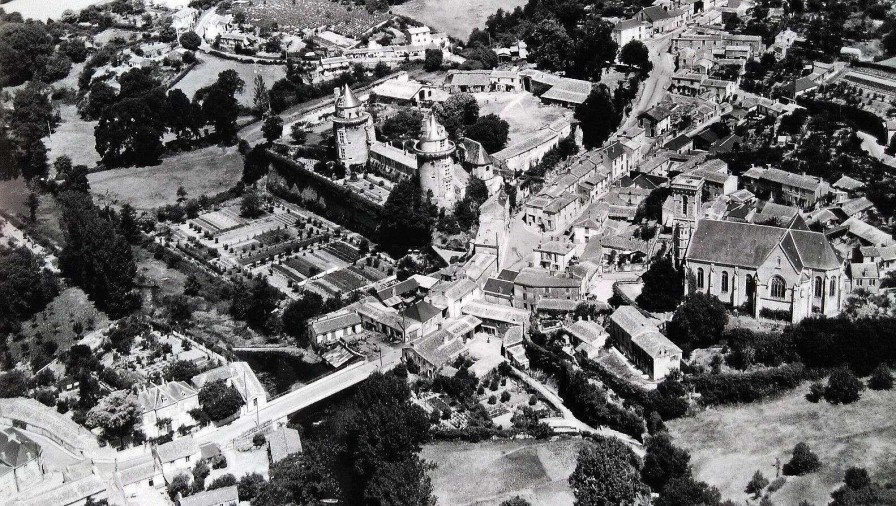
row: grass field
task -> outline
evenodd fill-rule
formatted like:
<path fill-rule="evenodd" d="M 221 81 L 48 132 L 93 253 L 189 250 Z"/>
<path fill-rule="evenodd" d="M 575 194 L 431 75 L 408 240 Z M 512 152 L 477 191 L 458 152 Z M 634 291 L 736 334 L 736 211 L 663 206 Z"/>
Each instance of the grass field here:
<path fill-rule="evenodd" d="M 277 24 L 281 30 L 298 34 L 303 30 L 327 26 L 335 32 L 352 37 L 358 37 L 372 27 L 388 20 L 390 16 L 381 12 L 369 13 L 365 8 L 329 0 L 252 0 L 247 9 L 247 17 L 256 24 L 261 25 Z"/>
<path fill-rule="evenodd" d="M 188 191 L 188 198 L 197 197 L 203 194 L 212 195 L 228 189 L 240 179 L 242 173 L 243 161 L 235 146 L 225 148 L 214 146 L 165 158 L 160 165 L 136 168 L 123 168 L 94 173 L 89 176 L 89 180 L 93 194 L 100 204 L 120 205 L 127 202 L 140 210 L 148 210 L 166 204 L 175 202 L 177 189 L 182 186 Z"/>
<path fill-rule="evenodd" d="M 49 19 L 57 20 L 61 18 L 63 13 L 67 10 L 79 11 L 91 5 L 107 3 L 112 0 L 12 0 L 11 2 L 3 4 L 2 7 L 7 13 L 18 12 L 26 19 L 34 19 L 42 21 Z"/>
<path fill-rule="evenodd" d="M 865 467 L 874 478 L 886 481 L 896 475 L 896 421 L 893 414 L 896 409 L 896 391 L 882 392 L 866 390 L 861 400 L 851 405 L 836 406 L 823 402 L 813 404 L 803 399 L 809 388 L 806 384 L 782 398 L 742 406 L 707 410 L 695 417 L 676 420 L 667 424 L 677 444 L 690 452 L 696 476 L 720 489 L 724 498 L 741 502 L 748 498 L 743 490 L 757 468 L 769 479 L 775 478 L 775 457 L 786 463 L 794 446 L 804 440 L 820 458 L 823 467 L 819 472 L 800 477 L 788 477 L 784 487 L 771 496 L 775 504 L 794 505 L 804 499 L 817 505 L 829 503 L 831 493 L 843 480 L 844 471 L 851 466 Z"/>
<path fill-rule="evenodd" d="M 550 441 L 529 440 L 470 443 L 442 443 L 425 446 L 421 456 L 438 466 L 429 473 L 440 506 L 457 505 L 493 505 L 518 494 L 535 506 L 561 506 L 573 504 L 573 497 L 567 481 L 575 467 L 578 451 L 583 443 L 577 439 Z"/>
<path fill-rule="evenodd" d="M 511 12 L 515 7 L 524 5 L 526 0 L 455 0 L 451 1 L 435 0 L 411 0 L 403 4 L 392 6 L 392 12 L 410 17 L 435 28 L 438 31 L 443 31 L 466 42 L 473 28 L 483 28 L 488 17 L 500 8 Z"/>
<path fill-rule="evenodd" d="M 60 109 L 61 123 L 45 142 L 48 152 L 48 157 L 51 162 L 61 155 L 65 155 L 71 158 L 74 165 L 82 164 L 92 168 L 99 162 L 100 158 L 95 146 L 94 129 L 98 122 L 82 120 L 78 115 L 76 105 L 62 105 Z M 50 174 L 55 176 L 55 171 L 51 166 Z"/>
<path fill-rule="evenodd" d="M 269 90 L 275 81 L 285 77 L 285 67 L 280 65 L 267 65 L 243 63 L 224 59 L 207 54 L 199 54 L 200 63 L 189 72 L 174 88 L 180 89 L 191 99 L 196 91 L 215 82 L 219 73 L 225 70 L 235 70 L 245 82 L 243 92 L 236 97 L 242 105 L 251 106 L 253 101 L 254 87 L 254 80 L 256 75 L 262 75 Z"/>

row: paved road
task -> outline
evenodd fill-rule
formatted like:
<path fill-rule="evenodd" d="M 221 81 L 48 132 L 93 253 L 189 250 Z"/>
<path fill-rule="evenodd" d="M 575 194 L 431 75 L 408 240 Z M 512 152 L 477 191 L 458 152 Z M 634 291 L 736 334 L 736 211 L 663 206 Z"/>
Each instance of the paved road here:
<path fill-rule="evenodd" d="M 876 158 L 877 158 L 883 163 L 892 167 L 896 167 L 896 158 L 885 153 L 886 148 L 878 143 L 876 138 L 872 135 L 862 131 L 856 131 L 861 140 L 861 148 Z"/>
<path fill-rule="evenodd" d="M 659 37 L 648 40 L 646 44 L 650 52 L 650 59 L 653 64 L 653 69 L 641 88 L 637 102 L 628 117 L 620 127 L 620 132 L 635 125 L 639 114 L 658 104 L 665 96 L 670 85 L 672 76 L 674 72 L 674 61 L 672 56 L 668 51 L 673 37 L 678 35 L 683 29 L 679 29 Z"/>
<path fill-rule="evenodd" d="M 197 437 L 197 443 L 201 445 L 210 442 L 225 445 L 259 425 L 283 419 L 296 412 L 329 397 L 361 382 L 378 370 L 387 371 L 399 363 L 401 355 L 400 350 L 390 350 L 382 356 L 382 368 L 379 360 L 353 365 L 270 401 L 254 415 L 244 416 L 227 425 L 220 427 L 214 432 Z"/>

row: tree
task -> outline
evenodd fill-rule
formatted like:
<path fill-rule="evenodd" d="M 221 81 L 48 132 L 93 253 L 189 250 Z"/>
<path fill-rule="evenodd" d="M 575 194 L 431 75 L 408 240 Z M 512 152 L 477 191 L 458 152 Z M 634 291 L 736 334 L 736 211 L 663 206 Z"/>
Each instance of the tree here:
<path fill-rule="evenodd" d="M 0 87 L 7 87 L 16 86 L 23 83 L 42 71 L 46 60 L 53 53 L 54 43 L 44 24 L 31 21 L 25 23 L 21 22 L 5 22 L 0 25 Z"/>
<path fill-rule="evenodd" d="M 238 489 L 239 501 L 250 501 L 255 498 L 259 491 L 265 485 L 264 477 L 257 473 L 250 473 L 241 477 L 237 485 Z"/>
<path fill-rule="evenodd" d="M 593 89 L 586 100 L 575 108 L 575 118 L 579 120 L 583 135 L 583 142 L 587 149 L 598 147 L 606 141 L 619 124 L 621 120 L 621 114 L 616 108 L 608 88 L 604 85 L 600 85 Z"/>
<path fill-rule="evenodd" d="M 29 387 L 27 378 L 24 372 L 18 369 L 13 370 L 0 374 L 0 398 L 26 397 Z"/>
<path fill-rule="evenodd" d="M 264 332 L 271 330 L 271 320 L 282 296 L 281 292 L 272 286 L 263 278 L 257 278 L 252 281 L 248 288 L 240 281 L 235 288 L 230 310 L 231 315 L 238 320 L 246 321 L 251 328 Z"/>
<path fill-rule="evenodd" d="M 205 384 L 200 390 L 198 396 L 201 408 L 208 415 L 210 419 L 216 421 L 225 419 L 239 412 L 240 408 L 244 403 L 242 397 L 236 389 L 228 385 L 222 380 L 217 380 Z"/>
<path fill-rule="evenodd" d="M 88 293 L 99 309 L 106 311 L 112 318 L 120 318 L 140 303 L 133 292 L 136 266 L 131 248 L 125 237 L 120 234 L 116 225 L 102 215 L 93 203 L 89 194 L 67 191 L 59 196 L 63 209 L 61 222 L 64 238 L 64 246 L 59 256 L 60 269 L 69 279 Z"/>
<path fill-rule="evenodd" d="M 689 464 L 690 456 L 687 451 L 674 446 L 669 435 L 664 433 L 650 438 L 647 445 L 644 463 L 641 473 L 641 480 L 653 490 L 659 492 L 670 480 L 687 475 L 690 471 Z"/>
<path fill-rule="evenodd" d="M 225 70 L 220 73 L 216 82 L 206 88 L 197 91 L 196 97 L 202 105 L 203 116 L 206 118 L 207 122 L 215 127 L 215 131 L 221 141 L 230 143 L 236 136 L 237 129 L 236 122 L 239 112 L 239 105 L 234 95 L 243 91 L 245 83 L 234 70 Z"/>
<path fill-rule="evenodd" d="M 612 37 L 613 25 L 598 16 L 589 16 L 583 23 L 573 38 L 575 39 L 575 48 L 570 57 L 573 61 L 568 65 L 567 72 L 568 76 L 591 81 L 600 81 L 603 70 L 612 64 L 616 57 L 618 46 Z"/>
<path fill-rule="evenodd" d="M 715 487 L 711 487 L 707 483 L 700 481 L 696 481 L 690 474 L 675 478 L 669 481 L 660 493 L 659 499 L 655 502 L 656 506 L 694 506 L 717 505 L 721 500 L 721 494 Z"/>
<path fill-rule="evenodd" d="M 800 442 L 794 447 L 791 460 L 783 465 L 782 470 L 783 474 L 787 476 L 799 476 L 817 471 L 822 466 L 817 455 L 813 453 L 805 442 Z"/>
<path fill-rule="evenodd" d="M 168 493 L 172 501 L 177 500 L 178 496 L 184 497 L 190 495 L 192 490 L 190 486 L 190 477 L 184 473 L 180 473 L 173 478 L 167 487 Z"/>
<path fill-rule="evenodd" d="M 711 345 L 718 341 L 727 323 L 728 316 L 724 306 L 715 296 L 698 292 L 685 296 L 681 304 L 676 310 L 669 327 L 669 336 L 671 340 L 680 346 L 688 353 L 695 348 L 703 347 Z"/>
<path fill-rule="evenodd" d="M 180 36 L 179 41 L 181 46 L 186 49 L 192 51 L 198 50 L 202 42 L 200 36 L 193 31 L 186 31 Z"/>
<path fill-rule="evenodd" d="M 81 110 L 84 119 L 91 120 L 100 118 L 106 110 L 114 104 L 117 100 L 117 95 L 115 89 L 105 82 L 97 80 L 91 83 L 89 91 L 88 100 Z"/>
<path fill-rule="evenodd" d="M 889 367 L 885 363 L 881 363 L 873 370 L 871 376 L 868 381 L 869 388 L 876 390 L 890 390 L 893 386 L 893 376 Z"/>
<path fill-rule="evenodd" d="M 832 372 L 829 378 L 824 394 L 825 399 L 832 404 L 848 404 L 857 401 L 861 396 L 861 392 L 865 387 L 850 369 L 843 367 Z"/>
<path fill-rule="evenodd" d="M 488 153 L 494 153 L 499 151 L 504 148 L 508 140 L 509 128 L 509 124 L 498 116 L 494 114 L 490 114 L 478 118 L 474 124 L 467 128 L 466 136 L 479 142 Z"/>
<path fill-rule="evenodd" d="M 649 51 L 645 44 L 639 40 L 631 40 L 621 49 L 619 57 L 622 63 L 631 67 L 637 68 L 642 75 L 646 75 L 652 68 L 652 64 L 649 59 Z"/>
<path fill-rule="evenodd" d="M 753 495 L 753 499 L 758 499 L 762 494 L 765 487 L 769 484 L 769 480 L 762 475 L 761 471 L 757 470 L 745 488 L 745 493 Z"/>
<path fill-rule="evenodd" d="M 382 78 L 387 76 L 391 73 L 391 69 L 387 63 L 380 61 L 374 66 L 373 73 L 374 77 L 378 78 Z"/>
<path fill-rule="evenodd" d="M 421 127 L 423 120 L 423 116 L 418 110 L 410 108 L 401 108 L 394 114 L 385 119 L 380 130 L 380 132 L 386 140 L 396 140 L 419 139 L 421 132 Z"/>
<path fill-rule="evenodd" d="M 178 360 L 168 365 L 164 374 L 166 381 L 180 381 L 189 382 L 192 378 L 200 373 L 198 366 L 194 362 L 186 360 Z"/>
<path fill-rule="evenodd" d="M 307 320 L 320 314 L 324 308 L 324 300 L 318 293 L 306 290 L 302 293 L 301 297 L 291 302 L 283 312 L 282 318 L 284 331 L 288 334 L 299 339 L 300 346 L 305 347 L 309 344 L 307 336 Z"/>
<path fill-rule="evenodd" d="M 40 203 L 38 196 L 35 192 L 29 192 L 28 196 L 26 199 L 26 203 L 29 210 L 29 217 L 31 222 L 35 223 L 37 219 L 37 210 Z"/>
<path fill-rule="evenodd" d="M 254 85 L 253 103 L 254 105 L 256 114 L 262 115 L 268 113 L 271 107 L 269 93 L 263 77 L 260 74 L 255 76 Z"/>
<path fill-rule="evenodd" d="M 262 132 L 264 137 L 268 142 L 270 144 L 279 139 L 283 133 L 283 121 L 281 117 L 277 115 L 269 115 L 264 121 L 262 128 Z"/>
<path fill-rule="evenodd" d="M 663 312 L 674 311 L 681 299 L 683 287 L 683 277 L 680 271 L 674 267 L 672 260 L 668 256 L 652 263 L 647 271 L 643 274 L 642 278 L 644 285 L 641 293 L 636 300 L 639 306 L 650 312 Z"/>
<path fill-rule="evenodd" d="M 261 197 L 257 191 L 249 190 L 243 196 L 240 208 L 240 216 L 248 218 L 256 218 L 260 216 L 264 213 L 262 205 L 262 201 Z"/>
<path fill-rule="evenodd" d="M 628 447 L 617 439 L 600 437 L 596 437 L 592 443 L 586 443 L 579 452 L 576 468 L 569 479 L 578 506 L 606 506 L 633 505 L 643 490 L 638 478 L 639 460 Z"/>
<path fill-rule="evenodd" d="M 130 432 L 137 420 L 139 409 L 136 396 L 127 390 L 117 390 L 100 399 L 99 403 L 88 412 L 85 425 L 92 428 L 102 428 L 107 436 L 120 437 Z"/>
<path fill-rule="evenodd" d="M 137 222 L 136 210 L 128 203 L 124 203 L 119 213 L 119 229 L 121 233 L 128 242 L 133 243 L 139 238 L 139 230 Z"/>
<path fill-rule="evenodd" d="M 423 66 L 424 70 L 429 71 L 435 71 L 440 69 L 443 61 L 443 55 L 442 50 L 438 48 L 432 49 L 426 49 L 425 53 L 425 57 Z"/>
<path fill-rule="evenodd" d="M 565 29 L 555 17 L 549 17 L 536 25 L 525 41 L 529 48 L 529 60 L 537 64 L 539 68 L 550 71 L 558 71 L 566 69 L 575 50 L 573 41 Z"/>
<path fill-rule="evenodd" d="M 290 137 L 293 144 L 298 145 L 303 145 L 307 140 L 307 133 L 305 129 L 298 123 L 294 123 L 290 130 Z"/>
<path fill-rule="evenodd" d="M 379 242 L 385 246 L 393 257 L 398 258 L 403 256 L 411 249 L 425 249 L 431 242 L 432 238 L 431 234 L 432 220 L 429 207 L 430 203 L 423 196 L 418 177 L 414 176 L 396 184 L 386 201 L 378 230 Z"/>
<path fill-rule="evenodd" d="M 68 76 L 71 70 L 72 65 L 72 61 L 66 54 L 59 52 L 55 52 L 44 61 L 44 66 L 36 76 L 42 81 L 48 83 L 53 83 Z"/>
<path fill-rule="evenodd" d="M 452 95 L 444 102 L 436 104 L 433 108 L 433 112 L 440 124 L 442 124 L 451 138 L 455 139 L 463 135 L 466 126 L 475 123 L 479 116 L 479 106 L 474 97 L 468 93 L 458 93 Z"/>
<path fill-rule="evenodd" d="M 896 506 L 896 491 L 889 486 L 873 482 L 865 469 L 861 468 L 851 467 L 845 473 L 843 485 L 831 494 L 833 500 L 829 506 Z"/>
<path fill-rule="evenodd" d="M 160 107 L 154 107 L 155 100 L 150 101 L 146 97 L 123 98 L 105 110 L 94 130 L 96 149 L 106 163 L 113 166 L 125 164 L 148 165 L 156 162 L 162 154 L 163 148 L 161 138 L 164 132 L 164 125 L 162 120 L 165 116 Z M 124 95 L 124 83 L 119 97 Z"/>
<path fill-rule="evenodd" d="M 201 113 L 201 109 L 197 104 L 193 104 L 182 90 L 178 89 L 171 89 L 167 95 L 167 107 L 169 114 L 167 124 L 171 131 L 176 134 L 179 140 L 189 139 L 198 135 L 200 126 L 202 122 Z"/>

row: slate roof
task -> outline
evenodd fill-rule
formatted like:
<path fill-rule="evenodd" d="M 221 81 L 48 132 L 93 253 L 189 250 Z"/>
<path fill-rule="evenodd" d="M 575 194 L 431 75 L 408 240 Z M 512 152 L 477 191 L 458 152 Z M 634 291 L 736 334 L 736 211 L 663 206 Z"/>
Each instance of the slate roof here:
<path fill-rule="evenodd" d="M 424 301 L 420 301 L 415 304 L 407 307 L 402 313 L 405 317 L 424 323 L 441 314 L 441 310 L 428 302 Z"/>
<path fill-rule="evenodd" d="M 503 343 L 505 348 L 509 348 L 515 345 L 523 344 L 524 339 L 523 338 L 523 326 L 513 326 L 508 328 L 503 337 Z"/>
<path fill-rule="evenodd" d="M 573 251 L 575 247 L 573 243 L 566 241 L 553 240 L 541 244 L 535 248 L 535 251 L 553 254 L 565 255 Z"/>
<path fill-rule="evenodd" d="M 691 138 L 684 134 L 681 134 L 670 140 L 664 144 L 663 148 L 672 150 L 677 151 L 684 147 L 692 142 Z"/>
<path fill-rule="evenodd" d="M 429 334 L 418 341 L 410 345 L 419 355 L 432 365 L 438 367 L 446 364 L 451 360 L 463 352 L 467 348 L 461 340 L 455 337 L 445 330 L 439 330 Z"/>
<path fill-rule="evenodd" d="M 850 263 L 850 274 L 853 279 L 877 279 L 880 277 L 878 267 L 874 262 L 868 262 L 864 263 Z"/>
<path fill-rule="evenodd" d="M 327 317 L 311 322 L 310 326 L 312 330 L 316 335 L 325 334 L 332 331 L 352 327 L 361 323 L 361 320 L 357 313 L 351 312 L 349 313 Z"/>
<path fill-rule="evenodd" d="M 513 282 L 499 279 L 497 278 L 489 278 L 484 285 L 483 292 L 493 294 L 504 296 L 513 295 Z"/>
<path fill-rule="evenodd" d="M 865 186 L 863 182 L 857 180 L 845 175 L 844 175 L 832 184 L 834 187 L 849 191 L 857 190 Z"/>
<path fill-rule="evenodd" d="M 613 31 L 621 31 L 633 28 L 644 25 L 647 25 L 647 23 L 640 21 L 636 19 L 626 19 L 621 21 L 620 21 L 614 25 Z"/>
<path fill-rule="evenodd" d="M 574 312 L 578 304 L 578 300 L 560 299 L 556 298 L 542 297 L 538 302 L 536 306 L 536 311 L 547 311 L 570 312 Z"/>
<path fill-rule="evenodd" d="M 845 214 L 850 217 L 856 214 L 869 209 L 875 205 L 870 200 L 863 196 L 842 203 L 840 207 Z"/>
<path fill-rule="evenodd" d="M 463 71 L 457 70 L 449 73 L 446 80 L 446 84 L 450 86 L 478 86 L 489 87 L 491 80 L 491 71 L 485 70 L 477 70 Z"/>
<path fill-rule="evenodd" d="M 188 435 L 160 445 L 155 449 L 161 463 L 165 464 L 171 462 L 199 453 L 199 449 L 195 441 L 191 435 Z"/>
<path fill-rule="evenodd" d="M 590 344 L 598 343 L 597 346 L 601 346 L 606 339 L 607 333 L 605 329 L 596 322 L 584 320 L 580 320 L 573 323 L 565 328 L 570 334 L 580 341 L 586 342 Z"/>
<path fill-rule="evenodd" d="M 489 320 L 520 325 L 527 323 L 531 314 L 528 311 L 504 305 L 488 303 L 483 301 L 475 300 L 463 306 L 462 313 L 474 316 L 484 321 Z"/>
<path fill-rule="evenodd" d="M 778 227 L 728 221 L 700 220 L 691 240 L 686 255 L 687 259 L 723 265 L 757 268 L 763 264 L 774 248 L 780 244 L 788 258 L 798 269 L 807 268 L 822 270 L 835 269 L 840 265 L 840 260 L 830 243 L 822 233 L 799 230 L 791 230 Z"/>
<path fill-rule="evenodd" d="M 665 352 L 678 353 L 682 353 L 681 349 L 657 330 L 652 330 L 632 337 L 632 343 L 640 348 L 650 356 L 655 357 L 659 356 Z"/>
<path fill-rule="evenodd" d="M 552 275 L 546 270 L 534 268 L 523 268 L 513 283 L 517 285 L 538 288 L 545 288 L 554 287 L 559 288 L 566 287 L 571 288 L 580 286 L 580 282 L 574 279 L 556 276 Z"/>
<path fill-rule="evenodd" d="M 175 381 L 156 386 L 139 392 L 137 400 L 144 412 L 156 410 L 178 403 L 181 400 L 192 396 L 199 395 L 197 391 L 186 383 L 181 381 Z"/>
<path fill-rule="evenodd" d="M 283 427 L 275 431 L 266 435 L 266 438 L 272 462 L 276 463 L 285 458 L 290 454 L 302 452 L 302 446 L 300 436 L 297 430 L 286 427 Z"/>
<path fill-rule="evenodd" d="M 0 431 L 0 460 L 4 464 L 12 468 L 18 467 L 38 457 L 41 451 L 40 446 L 18 430 L 14 428 L 8 428 Z"/>

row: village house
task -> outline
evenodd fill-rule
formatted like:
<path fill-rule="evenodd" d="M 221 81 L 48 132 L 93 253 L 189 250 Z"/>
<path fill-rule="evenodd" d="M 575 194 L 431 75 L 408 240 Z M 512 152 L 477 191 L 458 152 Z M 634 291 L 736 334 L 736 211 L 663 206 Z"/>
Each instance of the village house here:
<path fill-rule="evenodd" d="M 682 350 L 660 332 L 656 320 L 644 316 L 638 309 L 632 306 L 621 306 L 610 315 L 608 327 L 609 335 L 613 342 L 634 365 L 645 372 L 651 380 L 659 381 L 666 377 L 671 371 L 680 369 Z"/>
<path fill-rule="evenodd" d="M 355 340 L 363 330 L 361 319 L 356 313 L 349 311 L 340 311 L 340 312 L 328 314 L 315 319 L 308 322 L 308 331 L 310 340 L 313 346 L 318 349 L 329 347 L 343 341 Z"/>
<path fill-rule="evenodd" d="M 182 472 L 190 473 L 190 471 L 200 459 L 200 450 L 191 434 L 181 438 L 159 445 L 154 450 L 155 456 L 165 478 L 168 483 L 178 474 Z"/>
<path fill-rule="evenodd" d="M 481 297 L 481 291 L 479 286 L 468 278 L 464 277 L 450 282 L 444 282 L 434 287 L 431 293 L 427 296 L 426 300 L 434 306 L 442 310 L 442 313 L 445 318 L 453 318 L 461 316 L 461 309 L 467 302 Z"/>
<path fill-rule="evenodd" d="M 249 365 L 245 362 L 232 362 L 228 364 L 202 373 L 193 377 L 191 381 L 195 388 L 200 389 L 207 383 L 221 380 L 238 391 L 243 399 L 244 404 L 240 409 L 240 415 L 255 414 L 257 410 L 262 408 L 267 404 L 268 396 L 266 391 Z"/>
<path fill-rule="evenodd" d="M 157 462 L 155 458 L 150 457 L 138 463 L 129 462 L 130 467 L 120 469 L 115 475 L 116 480 L 123 490 L 127 497 L 135 497 L 153 489 L 160 489 L 165 486 L 165 482 L 160 465 Z"/>
<path fill-rule="evenodd" d="M 431 378 L 435 376 L 442 367 L 448 365 L 459 356 L 466 352 L 466 346 L 462 339 L 455 336 L 448 331 L 443 329 L 431 333 L 418 340 L 411 343 L 402 349 L 402 359 L 410 368 L 417 369 L 420 375 Z"/>
<path fill-rule="evenodd" d="M 238 487 L 234 485 L 216 489 L 194 493 L 186 497 L 180 497 L 179 502 L 180 506 L 236 506 L 239 502 Z"/>
<path fill-rule="evenodd" d="M 546 270 L 552 273 L 565 272 L 575 256 L 576 249 L 574 244 L 567 241 L 551 240 L 536 247 L 533 253 L 533 263 Z"/>
<path fill-rule="evenodd" d="M 513 365 L 524 370 L 529 370 L 529 360 L 525 352 L 523 327 L 519 326 L 513 326 L 506 330 L 502 339 L 502 355 Z"/>
<path fill-rule="evenodd" d="M 521 326 L 525 327 L 528 323 L 531 315 L 529 311 L 509 306 L 495 304 L 479 300 L 474 300 L 464 306 L 462 310 L 465 315 L 473 316 L 481 321 L 481 330 L 487 334 L 492 335 L 503 335 L 506 330 L 514 326 Z"/>
<path fill-rule="evenodd" d="M 671 118 L 671 112 L 666 106 L 658 105 L 642 113 L 638 117 L 638 125 L 644 129 L 647 137 L 660 137 L 672 129 Z"/>
<path fill-rule="evenodd" d="M 183 381 L 173 381 L 148 388 L 144 387 L 139 391 L 137 400 L 141 410 L 141 423 L 142 429 L 147 438 L 155 438 L 166 434 L 171 431 L 176 431 L 182 427 L 188 427 L 197 423 L 188 412 L 199 408 L 198 390 Z"/>
<path fill-rule="evenodd" d="M 863 290 L 873 294 L 877 294 L 879 290 L 880 280 L 880 273 L 877 264 L 873 262 L 864 262 L 860 263 L 849 263 L 849 273 L 851 286 L 850 291 L 854 292 L 859 290 Z"/>
<path fill-rule="evenodd" d="M 19 429 L 11 427 L 0 430 L 0 490 L 9 498 L 24 490 L 34 486 L 44 480 L 44 473 L 43 452 L 41 446 Z"/>
<path fill-rule="evenodd" d="M 608 332 L 597 322 L 585 320 L 579 320 L 563 327 L 563 330 L 570 336 L 571 344 L 574 348 L 576 352 L 582 352 L 588 359 L 593 359 L 597 358 L 602 348 L 607 344 Z"/>
<path fill-rule="evenodd" d="M 773 197 L 777 202 L 796 206 L 806 210 L 814 208 L 818 202 L 830 192 L 830 184 L 817 177 L 793 173 L 774 168 L 752 167 L 742 174 L 742 178 L 747 189 L 756 195 L 762 197 L 767 195 Z"/>
<path fill-rule="evenodd" d="M 541 299 L 545 297 L 557 299 L 580 300 L 582 285 L 581 280 L 551 274 L 550 271 L 532 267 L 522 269 L 519 274 L 514 280 L 514 294 L 513 307 L 529 310 L 534 310 Z"/>
<path fill-rule="evenodd" d="M 651 34 L 651 26 L 648 22 L 635 19 L 628 19 L 618 22 L 614 27 L 612 33 L 612 38 L 617 44 L 620 49 L 632 40 L 643 41 L 647 40 Z"/>
<path fill-rule="evenodd" d="M 301 440 L 298 430 L 287 427 L 282 427 L 264 436 L 267 442 L 268 454 L 270 464 L 275 464 L 292 454 L 298 453 L 302 453 L 302 447 Z"/>

